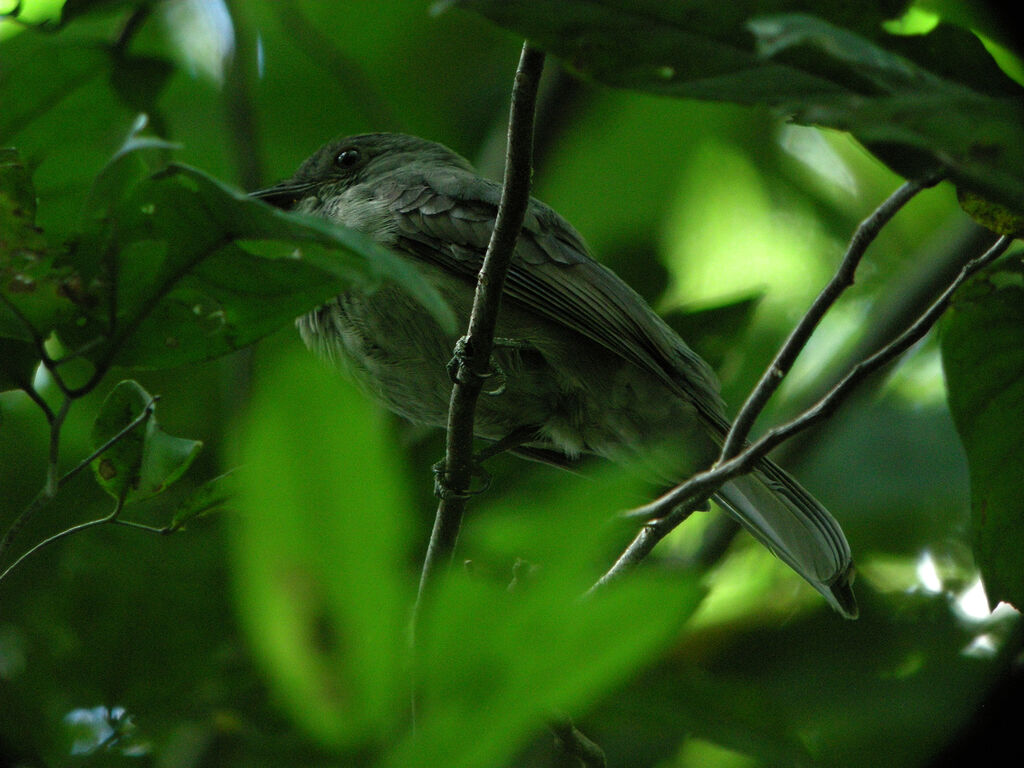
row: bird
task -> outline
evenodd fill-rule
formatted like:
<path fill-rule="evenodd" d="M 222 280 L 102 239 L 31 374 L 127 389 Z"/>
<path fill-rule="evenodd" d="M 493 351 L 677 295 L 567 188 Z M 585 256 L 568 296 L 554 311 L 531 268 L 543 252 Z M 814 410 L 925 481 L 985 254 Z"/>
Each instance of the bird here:
<path fill-rule="evenodd" d="M 640 465 L 660 478 L 677 482 L 714 461 L 730 428 L 714 372 L 630 286 L 591 256 L 582 236 L 552 208 L 531 197 L 504 286 L 492 363 L 502 384 L 477 402 L 475 436 L 491 443 L 514 442 L 511 452 L 566 467 L 587 456 Z M 440 294 L 466 327 L 477 279 L 492 232 L 501 193 L 500 185 L 479 175 L 468 160 L 439 143 L 402 133 L 366 133 L 331 141 L 308 158 L 289 179 L 249 194 L 277 208 L 320 217 L 361 232 L 399 257 Z M 352 286 L 296 321 L 304 343 L 347 370 L 359 386 L 393 412 L 414 423 L 442 427 L 446 424 L 452 382 L 447 368 L 459 335 L 443 327 L 420 301 L 394 282 L 372 287 Z M 750 473 L 728 480 L 713 498 L 752 535 L 821 594 L 838 614 L 853 619 L 859 614 L 852 586 L 855 569 L 848 541 L 835 518 L 788 473 L 766 457 Z"/>

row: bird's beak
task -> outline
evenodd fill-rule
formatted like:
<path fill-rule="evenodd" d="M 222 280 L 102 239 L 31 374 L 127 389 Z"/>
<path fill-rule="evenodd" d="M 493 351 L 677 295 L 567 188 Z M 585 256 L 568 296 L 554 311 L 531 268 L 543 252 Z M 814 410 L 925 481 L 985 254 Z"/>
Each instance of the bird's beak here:
<path fill-rule="evenodd" d="M 294 204 L 314 188 L 316 184 L 309 182 L 294 182 L 286 181 L 267 188 L 249 193 L 250 197 L 262 200 L 273 206 L 286 210 L 290 210 Z"/>

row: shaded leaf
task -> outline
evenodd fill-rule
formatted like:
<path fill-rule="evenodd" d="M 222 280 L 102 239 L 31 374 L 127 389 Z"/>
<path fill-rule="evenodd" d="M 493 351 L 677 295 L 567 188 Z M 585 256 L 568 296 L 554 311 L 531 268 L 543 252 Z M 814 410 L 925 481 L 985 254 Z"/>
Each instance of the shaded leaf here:
<path fill-rule="evenodd" d="M 459 0 L 458 5 L 473 9 L 558 55 L 570 68 L 609 85 L 680 97 L 769 105 L 799 123 L 847 130 L 898 172 L 910 178 L 943 166 L 955 182 L 1015 209 L 1024 211 L 1024 91 L 1001 71 L 978 40 L 967 31 L 942 24 L 923 39 L 886 35 L 880 23 L 902 11 L 902 4 L 773 1 L 723 4 L 703 0 L 685 3 L 624 3 L 618 0 L 543 0 L 536 2 L 497 0 Z"/>
<path fill-rule="evenodd" d="M 206 517 L 224 510 L 235 499 L 235 479 L 232 470 L 208 481 L 191 493 L 175 511 L 169 527 L 170 531 L 175 531 L 186 528 L 192 521 Z"/>
<path fill-rule="evenodd" d="M 45 337 L 62 313 L 70 312 L 71 306 L 63 294 L 63 278 L 66 271 L 53 267 L 53 260 L 44 236 L 35 226 L 36 200 L 30 174 L 15 149 L 0 149 L 0 336 L 29 341 L 35 335 Z"/>
<path fill-rule="evenodd" d="M 840 97 L 813 94 L 782 106 L 798 122 L 848 130 L 895 170 L 907 177 L 920 177 L 940 169 L 957 184 L 1024 212 L 1024 90 L 1017 89 L 1012 98 L 990 96 L 936 75 L 904 57 L 876 45 L 866 39 L 809 16 L 793 15 L 757 19 L 749 23 L 765 56 L 775 57 L 794 48 L 827 57 L 868 79 L 877 90 L 877 95 L 852 90 Z"/>
<path fill-rule="evenodd" d="M 126 502 L 138 501 L 159 494 L 179 478 L 191 464 L 202 447 L 202 442 L 170 436 L 160 428 L 153 413 L 154 400 L 136 381 L 126 380 L 119 383 L 106 398 L 94 423 L 91 439 L 95 450 L 119 435 L 118 440 L 92 461 L 94 473 L 101 487 L 116 499 L 124 498 Z M 123 432 L 148 410 L 149 416 L 129 431 Z"/>
<path fill-rule="evenodd" d="M 82 272 L 97 264 L 103 268 L 95 288 L 95 310 L 61 327 L 60 336 L 72 348 L 89 343 L 91 359 L 144 368 L 169 367 L 226 354 L 259 340 L 355 282 L 369 289 L 384 278 L 398 280 L 444 322 L 454 324 L 452 313 L 431 288 L 422 282 L 413 268 L 360 233 L 333 226 L 329 222 L 279 211 L 225 186 L 196 169 L 174 165 L 162 173 L 137 183 L 111 213 L 109 226 L 101 235 L 80 241 L 72 259 Z"/>
<path fill-rule="evenodd" d="M 72 21 L 91 14 L 113 12 L 128 8 L 134 9 L 154 5 L 159 0 L 65 0 L 61 14 L 61 24 L 66 24 Z"/>
<path fill-rule="evenodd" d="M 1003 600 L 1024 608 L 1024 572 L 1020 567 L 1020 554 L 1024 549 L 1024 265 L 1019 257 L 998 263 L 973 279 L 957 293 L 943 325 L 942 352 L 950 408 L 969 462 L 975 555 L 991 604 Z"/>
<path fill-rule="evenodd" d="M 962 209 L 978 223 L 997 234 L 1018 237 L 1024 234 L 1024 213 L 1017 213 L 1004 206 L 993 203 L 978 195 L 965 189 L 959 189 L 957 197 Z"/>
<path fill-rule="evenodd" d="M 31 385 L 33 375 L 36 368 L 39 364 L 39 357 L 34 344 L 18 339 L 0 337 L 0 391 L 11 389 L 23 389 Z"/>

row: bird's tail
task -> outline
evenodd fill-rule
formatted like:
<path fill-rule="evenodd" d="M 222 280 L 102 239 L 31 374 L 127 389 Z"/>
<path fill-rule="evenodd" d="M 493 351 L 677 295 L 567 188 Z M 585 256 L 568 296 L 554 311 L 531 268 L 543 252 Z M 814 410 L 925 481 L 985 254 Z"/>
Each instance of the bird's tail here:
<path fill-rule="evenodd" d="M 757 539 L 791 567 L 824 596 L 833 608 L 846 618 L 856 618 L 859 610 L 851 587 L 854 571 L 850 548 L 838 523 L 827 510 L 782 469 L 769 460 L 763 460 L 753 473 L 735 478 L 722 486 L 715 498 Z"/>

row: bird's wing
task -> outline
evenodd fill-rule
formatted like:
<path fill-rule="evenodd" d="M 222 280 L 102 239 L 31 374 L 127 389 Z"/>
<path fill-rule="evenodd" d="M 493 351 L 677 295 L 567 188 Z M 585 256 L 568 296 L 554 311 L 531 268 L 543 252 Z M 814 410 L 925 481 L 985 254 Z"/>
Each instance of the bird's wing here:
<path fill-rule="evenodd" d="M 722 438 L 728 428 L 711 370 L 620 278 L 590 258 L 581 237 L 551 209 L 534 200 L 528 210 L 505 286 L 505 295 L 540 315 L 576 331 L 662 380 L 670 389 L 693 403 L 711 432 Z M 751 475 L 733 479 L 722 487 L 715 497 L 760 540 L 816 588 L 845 617 L 857 616 L 851 585 L 853 569 L 849 547 L 839 525 L 826 510 L 791 477 L 766 458 Z M 408 174 L 378 187 L 378 193 L 394 214 L 399 246 L 415 256 L 464 277 L 470 284 L 476 280 L 491 234 L 499 196 L 498 186 L 458 170 L 450 174 L 411 181 Z"/>
<path fill-rule="evenodd" d="M 671 389 L 694 404 L 714 431 L 720 432 L 725 423 L 714 373 L 646 303 L 614 273 L 590 258 L 581 236 L 552 209 L 533 199 L 528 210 L 505 285 L 505 295 L 540 315 L 574 330 L 659 378 Z M 393 213 L 398 227 L 398 246 L 473 283 L 477 278 L 491 235 L 500 193 L 498 185 L 455 169 L 448 174 L 431 173 L 431 178 L 410 179 L 408 174 L 376 185 L 377 193 Z"/>

